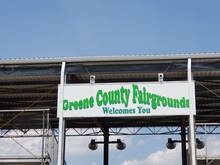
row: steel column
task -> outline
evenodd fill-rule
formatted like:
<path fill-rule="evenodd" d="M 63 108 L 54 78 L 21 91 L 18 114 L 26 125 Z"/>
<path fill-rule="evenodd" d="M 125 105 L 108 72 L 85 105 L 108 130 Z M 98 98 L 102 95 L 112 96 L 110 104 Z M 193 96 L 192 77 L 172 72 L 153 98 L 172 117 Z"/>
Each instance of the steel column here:
<path fill-rule="evenodd" d="M 104 148 L 103 152 L 104 150 L 103 155 L 103 165 L 108 165 L 109 151 L 109 129 L 110 128 L 106 127 L 104 129 Z"/>
<path fill-rule="evenodd" d="M 65 133 L 64 127 L 65 129 L 64 125 L 64 121 L 62 107 L 62 103 L 64 92 L 65 75 L 65 69 L 66 63 L 64 62 L 62 62 L 61 73 L 60 80 L 60 84 L 61 90 L 59 94 L 57 95 L 60 95 L 58 102 L 58 107 L 59 107 L 58 109 L 59 113 L 58 111 L 59 117 L 59 130 L 58 147 L 58 161 L 57 165 L 63 165 L 64 163 L 64 131 Z"/>
<path fill-rule="evenodd" d="M 196 155 L 196 151 L 195 134 L 195 120 L 194 115 L 195 109 L 195 105 L 194 101 L 192 101 L 194 96 L 193 95 L 192 83 L 192 79 L 191 62 L 191 58 L 188 58 L 188 70 L 187 68 L 188 74 L 187 73 L 188 78 L 188 82 L 189 86 L 188 85 L 189 93 L 190 107 L 189 124 L 189 133 L 188 131 L 189 139 L 189 151 L 190 165 L 197 165 Z"/>
<path fill-rule="evenodd" d="M 186 145 L 186 133 L 185 128 L 186 126 L 185 121 L 186 123 L 185 118 L 184 116 L 181 121 L 181 143 L 182 157 L 182 165 L 187 165 L 187 160 Z"/>
<path fill-rule="evenodd" d="M 41 160 L 41 165 L 45 164 L 44 163 L 43 160 L 44 162 L 43 158 L 44 160 L 44 138 L 45 124 L 45 111 L 43 111 L 43 119 L 42 124 L 43 128 L 41 129 L 43 129 L 42 140 L 42 147 Z"/>

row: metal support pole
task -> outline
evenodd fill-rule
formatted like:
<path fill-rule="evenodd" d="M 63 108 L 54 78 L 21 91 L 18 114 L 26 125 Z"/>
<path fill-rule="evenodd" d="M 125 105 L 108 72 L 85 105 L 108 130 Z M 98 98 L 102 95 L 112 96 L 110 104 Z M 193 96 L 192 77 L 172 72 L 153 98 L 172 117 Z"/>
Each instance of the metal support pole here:
<path fill-rule="evenodd" d="M 64 117 L 63 122 L 63 144 L 62 147 L 63 145 L 62 151 L 63 149 L 63 165 L 66 165 L 65 159 L 65 155 L 66 141 L 66 120 Z"/>
<path fill-rule="evenodd" d="M 64 127 L 64 121 L 62 107 L 62 102 L 64 94 L 64 90 L 65 76 L 65 67 L 66 63 L 64 62 L 62 62 L 61 72 L 60 81 L 60 89 L 61 89 L 59 94 L 58 95 L 60 96 L 58 102 L 58 109 L 59 113 L 58 111 L 59 117 L 59 130 L 58 147 L 58 160 L 57 165 L 63 165 L 64 163 L 64 130 L 65 132 Z"/>
<path fill-rule="evenodd" d="M 52 133 L 52 139 L 50 148 L 51 154 L 50 153 L 51 159 L 51 165 L 55 165 L 57 162 L 57 151 L 58 151 L 56 146 L 58 143 L 57 138 L 56 140 L 55 133 L 54 134 L 55 130 L 53 128 L 51 129 Z"/>
<path fill-rule="evenodd" d="M 195 104 L 193 99 L 194 95 L 193 97 L 194 90 L 192 86 L 192 80 L 191 63 L 191 58 L 189 58 L 188 61 L 188 81 L 189 87 L 188 85 L 189 91 L 190 108 L 189 123 L 189 151 L 190 165 L 197 165 L 196 152 L 195 133 L 195 120 L 194 116 L 195 112 Z"/>
<path fill-rule="evenodd" d="M 104 157 L 103 161 L 103 165 L 108 165 L 109 150 L 109 129 L 110 128 L 106 127 L 104 129 L 104 148 L 103 157 Z"/>
<path fill-rule="evenodd" d="M 43 115 L 42 128 L 43 126 L 42 131 L 43 129 L 42 138 L 42 147 L 41 160 L 41 165 L 45 164 L 44 163 L 44 139 L 45 125 L 45 111 L 43 111 Z"/>
<path fill-rule="evenodd" d="M 181 142 L 182 156 L 182 165 L 187 165 L 187 160 L 186 145 L 186 133 L 185 128 L 186 126 L 185 121 L 186 123 L 185 118 L 186 117 L 182 117 L 181 124 Z"/>
<path fill-rule="evenodd" d="M 205 148 L 205 152 L 206 164 L 208 164 L 208 154 L 207 141 L 208 141 L 207 138 L 207 124 L 205 122 L 205 145 L 206 143 Z"/>
<path fill-rule="evenodd" d="M 49 145 L 49 133 L 50 135 L 49 128 L 49 111 L 45 111 L 47 112 L 46 115 L 46 119 L 47 117 L 46 122 L 46 130 L 47 128 L 46 133 L 46 140 L 45 149 L 45 153 L 47 153 L 48 155 L 49 151 L 48 153 Z"/>

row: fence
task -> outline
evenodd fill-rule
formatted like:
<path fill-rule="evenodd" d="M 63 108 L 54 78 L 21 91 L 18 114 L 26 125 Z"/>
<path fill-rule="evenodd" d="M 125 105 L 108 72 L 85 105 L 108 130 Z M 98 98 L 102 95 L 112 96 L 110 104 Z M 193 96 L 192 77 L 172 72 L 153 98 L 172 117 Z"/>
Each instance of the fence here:
<path fill-rule="evenodd" d="M 197 131 L 197 137 L 204 142 L 205 142 L 205 147 L 202 149 L 197 149 L 197 153 L 198 165 L 215 165 L 220 164 L 220 125 L 216 124 L 203 124 L 205 125 L 200 125 L 200 127 L 197 127 L 196 133 Z"/>
<path fill-rule="evenodd" d="M 51 132 L 49 129 L 49 110 L 26 110 L 24 111 L 0 111 L 0 135 L 1 139 L 0 144 L 0 160 L 6 164 L 10 162 L 17 162 L 21 164 L 25 162 L 33 162 L 32 163 L 36 162 L 42 165 L 50 161 L 49 146 L 49 139 Z"/>

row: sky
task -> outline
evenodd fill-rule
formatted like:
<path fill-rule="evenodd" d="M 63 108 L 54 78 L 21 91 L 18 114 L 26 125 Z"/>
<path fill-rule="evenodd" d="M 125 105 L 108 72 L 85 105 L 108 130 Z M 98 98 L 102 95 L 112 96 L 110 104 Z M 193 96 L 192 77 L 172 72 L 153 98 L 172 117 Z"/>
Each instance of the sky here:
<path fill-rule="evenodd" d="M 0 59 L 23 58 L 71 57 L 92 56 L 110 56 L 131 55 L 187 53 L 209 53 L 220 52 L 220 12 L 219 8 L 220 4 L 220 0 L 186 0 L 182 1 L 172 0 L 113 0 L 109 1 L 105 0 L 0 0 Z M 128 146 L 123 151 L 119 151 L 111 144 L 109 158 L 110 164 L 119 165 L 163 165 L 167 164 L 172 165 L 181 164 L 181 154 L 179 144 L 175 150 L 168 150 L 165 146 L 168 136 L 122 136 Z M 97 151 L 90 151 L 87 146 L 92 137 L 72 137 L 67 139 L 66 156 L 67 164 L 88 165 L 102 165 L 102 156 L 103 148 L 101 144 Z M 114 140 L 119 137 L 110 137 Z M 176 139 L 181 138 L 177 135 Z"/>
<path fill-rule="evenodd" d="M 149 135 L 134 135 L 120 136 L 116 136 L 110 136 L 110 141 L 114 141 L 117 139 L 122 139 L 126 146 L 125 150 L 120 150 L 116 149 L 116 144 L 109 144 L 109 164 L 112 165 L 165 165 L 169 164 L 170 165 L 174 165 L 181 164 L 181 149 L 179 143 L 174 150 L 170 150 L 166 148 L 167 138 L 172 136 L 163 136 L 155 135 L 157 136 Z M 66 156 L 66 160 L 67 164 L 93 165 L 103 165 L 103 145 L 99 144 L 97 150 L 93 151 L 88 148 L 88 145 L 91 139 L 95 139 L 98 141 L 103 141 L 103 137 L 68 137 L 66 143 L 68 147 L 66 150 L 67 151 Z M 176 136 L 176 140 L 180 138 L 179 136 Z"/>
<path fill-rule="evenodd" d="M 0 59 L 11 58 L 27 58 L 50 57 L 108 56 L 129 55 L 161 54 L 182 53 L 199 53 L 220 52 L 219 42 L 220 38 L 220 23 L 219 19 L 220 15 L 219 4 L 220 6 L 220 0 L 186 0 L 182 1 L 172 0 L 140 0 L 136 1 L 132 0 L 113 0 L 109 1 L 103 0 L 0 0 Z"/>

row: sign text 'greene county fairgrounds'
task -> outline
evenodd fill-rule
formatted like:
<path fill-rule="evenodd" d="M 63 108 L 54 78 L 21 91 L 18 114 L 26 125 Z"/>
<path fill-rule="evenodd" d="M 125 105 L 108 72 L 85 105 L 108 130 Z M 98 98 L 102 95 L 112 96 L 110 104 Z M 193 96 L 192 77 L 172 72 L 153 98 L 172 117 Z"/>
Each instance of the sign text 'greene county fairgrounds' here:
<path fill-rule="evenodd" d="M 188 82 L 165 82 L 161 83 L 134 83 L 112 84 L 79 84 L 75 85 L 65 84 L 64 89 L 63 97 L 61 97 L 60 92 L 61 90 L 59 85 L 58 92 L 58 111 L 59 109 L 58 117 L 61 110 L 63 113 L 63 117 L 95 117 L 138 116 L 159 116 L 166 115 L 170 116 L 175 115 L 189 115 L 191 109 L 195 114 L 195 107 L 191 107 L 195 101 L 195 93 L 194 82 L 192 83 L 191 92 L 193 92 L 193 97 L 189 98 L 189 86 Z"/>

